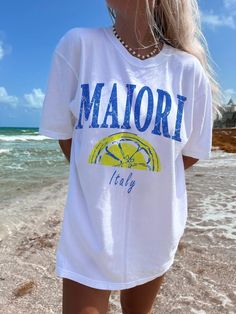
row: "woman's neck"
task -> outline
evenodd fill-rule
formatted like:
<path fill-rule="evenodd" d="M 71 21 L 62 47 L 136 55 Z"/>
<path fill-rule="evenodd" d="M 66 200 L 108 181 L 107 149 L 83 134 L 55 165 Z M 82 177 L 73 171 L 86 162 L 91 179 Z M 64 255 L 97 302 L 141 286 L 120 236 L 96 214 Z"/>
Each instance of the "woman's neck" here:
<path fill-rule="evenodd" d="M 142 14 L 136 17 L 137 21 L 134 21 L 136 20 L 129 17 L 129 18 L 124 17 L 117 14 L 115 23 L 115 27 L 118 34 L 122 39 L 130 47 L 136 51 L 145 52 L 145 50 L 152 50 L 155 43 L 155 40 L 152 33 L 149 25 L 147 19 L 144 14 Z M 144 48 L 145 46 L 150 47 L 145 49 Z"/>

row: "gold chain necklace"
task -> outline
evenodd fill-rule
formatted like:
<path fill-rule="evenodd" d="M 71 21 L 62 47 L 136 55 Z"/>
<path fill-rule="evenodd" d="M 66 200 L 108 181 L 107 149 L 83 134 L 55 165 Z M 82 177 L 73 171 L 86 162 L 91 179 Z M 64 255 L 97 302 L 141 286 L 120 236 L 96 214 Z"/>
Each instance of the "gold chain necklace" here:
<path fill-rule="evenodd" d="M 114 34 L 125 48 L 133 55 L 138 57 L 139 58 L 143 60 L 153 56 L 156 52 L 158 48 L 158 45 L 155 45 L 155 47 L 153 51 L 145 55 L 142 55 L 138 54 L 122 40 L 122 38 L 118 35 L 114 25 L 113 26 L 113 32 Z"/>

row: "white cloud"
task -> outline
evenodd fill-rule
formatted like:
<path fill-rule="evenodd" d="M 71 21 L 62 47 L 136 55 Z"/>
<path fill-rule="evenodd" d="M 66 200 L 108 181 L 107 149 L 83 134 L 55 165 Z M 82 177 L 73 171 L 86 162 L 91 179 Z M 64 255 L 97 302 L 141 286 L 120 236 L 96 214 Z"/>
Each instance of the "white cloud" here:
<path fill-rule="evenodd" d="M 226 102 L 227 104 L 230 99 L 231 97 L 235 102 L 236 100 L 236 90 L 235 90 L 231 88 L 224 90 L 224 92 L 225 104 Z"/>
<path fill-rule="evenodd" d="M 45 95 L 44 94 L 40 88 L 36 88 L 32 90 L 32 92 L 28 94 L 24 94 L 23 99 L 22 97 L 18 98 L 17 96 L 9 95 L 5 87 L 0 87 L 0 104 L 10 105 L 10 106 L 14 107 L 19 106 L 27 108 L 36 109 L 41 108 L 42 106 Z"/>
<path fill-rule="evenodd" d="M 11 53 L 12 49 L 12 47 L 8 44 L 6 42 L 6 35 L 4 31 L 0 30 L 0 62 L 4 57 L 4 56 Z"/>
<path fill-rule="evenodd" d="M 0 41 L 0 60 L 3 59 L 4 55 L 5 55 L 5 51 L 3 47 L 3 43 L 4 42 Z"/>
<path fill-rule="evenodd" d="M 225 8 L 231 10 L 231 14 L 234 14 L 235 16 L 236 12 L 236 0 L 224 0 L 224 4 Z"/>
<path fill-rule="evenodd" d="M 24 99 L 26 100 L 27 104 L 25 104 L 29 107 L 34 108 L 41 108 L 42 106 L 45 95 L 44 94 L 40 88 L 36 89 L 37 88 L 33 89 L 32 93 L 28 94 L 24 94 Z"/>
<path fill-rule="evenodd" d="M 7 90 L 3 87 L 0 87 L 0 104 L 5 104 L 13 106 L 16 106 L 18 102 L 18 98 L 15 96 L 8 95 L 8 94 Z"/>
<path fill-rule="evenodd" d="M 208 12 L 201 12 L 201 14 L 202 22 L 206 24 L 213 29 L 217 28 L 218 27 L 227 27 L 232 29 L 236 29 L 236 0 L 223 0 L 223 8 L 225 12 L 225 14 L 216 14 L 212 9 Z"/>
<path fill-rule="evenodd" d="M 202 11 L 201 16 L 202 22 L 206 24 L 212 28 L 221 27 L 228 27 L 234 29 L 236 29 L 236 23 L 233 16 L 231 15 L 226 16 L 214 14 L 211 10 L 210 13 L 203 13 Z"/>

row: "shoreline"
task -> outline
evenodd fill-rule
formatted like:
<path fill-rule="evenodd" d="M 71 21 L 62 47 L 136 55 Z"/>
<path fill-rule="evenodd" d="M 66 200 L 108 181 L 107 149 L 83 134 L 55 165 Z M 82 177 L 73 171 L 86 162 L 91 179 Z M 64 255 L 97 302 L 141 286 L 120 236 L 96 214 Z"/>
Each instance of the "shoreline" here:
<path fill-rule="evenodd" d="M 203 314 L 233 314 L 236 301 L 236 278 L 232 278 L 232 274 L 236 273 L 236 242 L 235 211 L 233 207 L 236 201 L 235 192 L 235 177 L 231 163 L 225 163 L 225 157 L 220 157 L 220 152 L 214 152 L 213 158 L 218 164 L 213 163 L 209 167 L 209 161 L 200 161 L 186 172 L 186 183 L 188 194 L 188 214 L 187 225 L 176 254 L 174 263 L 166 274 L 164 281 L 154 303 L 153 314 L 161 313 L 186 314 L 192 313 Z M 13 228 L 6 238 L 0 240 L 0 288 L 1 292 L 0 305 L 4 314 L 29 313 L 61 313 L 62 281 L 55 274 L 55 257 L 56 245 L 59 237 L 67 189 L 67 180 L 64 179 L 54 184 L 43 187 L 40 191 L 32 193 L 20 199 L 12 201 L 6 213 L 17 208 L 25 209 L 23 214 L 13 220 Z M 120 314 L 119 291 L 112 291 L 109 304 L 109 314 Z M 236 163 L 236 155 L 225 153 Z M 222 212 L 222 216 L 217 216 L 218 212 Z"/>

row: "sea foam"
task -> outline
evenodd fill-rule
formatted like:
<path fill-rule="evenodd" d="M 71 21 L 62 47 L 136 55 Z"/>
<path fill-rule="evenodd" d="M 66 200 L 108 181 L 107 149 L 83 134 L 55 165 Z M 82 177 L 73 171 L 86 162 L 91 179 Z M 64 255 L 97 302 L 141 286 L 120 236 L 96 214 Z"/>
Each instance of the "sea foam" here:
<path fill-rule="evenodd" d="M 9 142 L 22 141 L 37 141 L 46 140 L 51 139 L 47 137 L 42 135 L 20 135 L 14 136 L 16 135 L 11 136 L 7 135 L 0 135 L 0 143 L 1 141 L 5 142 Z"/>

